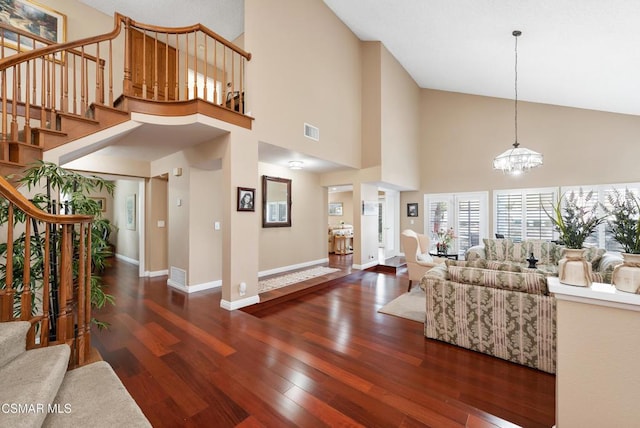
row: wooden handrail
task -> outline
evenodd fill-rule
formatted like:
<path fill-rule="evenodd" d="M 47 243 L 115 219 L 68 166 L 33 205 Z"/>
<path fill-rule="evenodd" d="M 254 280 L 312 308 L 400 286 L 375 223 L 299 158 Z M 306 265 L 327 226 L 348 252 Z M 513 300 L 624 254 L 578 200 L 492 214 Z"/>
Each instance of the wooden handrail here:
<path fill-rule="evenodd" d="M 182 34 L 201 31 L 227 47 L 233 50 L 244 57 L 248 60 L 251 60 L 252 54 L 245 51 L 208 28 L 201 24 L 195 24 L 190 26 L 180 27 L 164 27 L 140 23 L 130 19 L 130 25 L 137 28 L 161 33 Z"/>
<path fill-rule="evenodd" d="M 116 14 L 115 18 L 116 24 L 114 28 L 111 32 L 102 35 L 94 36 L 74 41 L 56 44 L 9 56 L 0 60 L 0 71 L 30 60 L 70 50 L 84 46 L 114 39 L 118 36 L 121 30 L 120 22 L 123 22 L 126 18 L 121 15 Z M 81 51 L 74 51 L 75 54 L 81 55 Z"/>
<path fill-rule="evenodd" d="M 51 45 L 55 45 L 55 43 L 49 40 L 42 37 L 18 28 L 14 27 L 0 21 L 0 29 L 10 32 L 15 33 L 25 38 L 36 41 L 48 46 Z M 87 59 L 88 59 L 94 62 L 99 61 L 97 57 L 89 55 L 86 55 Z M 80 55 L 80 52 L 75 50 L 71 50 L 71 52 L 77 55 Z M 16 51 L 21 52 L 20 46 L 16 46 Z M 101 61 L 104 63 L 104 60 L 99 60 Z"/>
<path fill-rule="evenodd" d="M 10 184 L 4 177 L 0 176 L 0 194 L 6 199 L 11 201 L 22 211 L 31 217 L 43 222 L 63 224 L 75 224 L 85 222 L 89 222 L 93 220 L 93 216 L 81 215 L 56 215 L 45 212 L 36 207 Z"/>

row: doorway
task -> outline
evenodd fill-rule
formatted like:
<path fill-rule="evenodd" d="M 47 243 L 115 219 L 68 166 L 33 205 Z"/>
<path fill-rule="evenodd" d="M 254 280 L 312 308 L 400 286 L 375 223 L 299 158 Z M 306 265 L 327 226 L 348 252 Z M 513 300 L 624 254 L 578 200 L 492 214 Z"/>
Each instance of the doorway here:
<path fill-rule="evenodd" d="M 378 240 L 380 252 L 385 259 L 392 258 L 398 254 L 399 244 L 399 193 L 393 190 L 379 189 L 379 196 L 378 225 Z"/>

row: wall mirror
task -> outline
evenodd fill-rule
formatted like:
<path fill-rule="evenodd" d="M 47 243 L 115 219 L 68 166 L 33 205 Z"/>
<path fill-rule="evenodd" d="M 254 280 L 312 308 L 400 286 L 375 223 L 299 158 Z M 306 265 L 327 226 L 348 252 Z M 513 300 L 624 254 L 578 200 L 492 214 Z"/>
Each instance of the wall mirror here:
<path fill-rule="evenodd" d="M 264 175 L 262 179 L 263 222 L 263 227 L 291 227 L 291 180 L 283 178 L 271 177 Z"/>

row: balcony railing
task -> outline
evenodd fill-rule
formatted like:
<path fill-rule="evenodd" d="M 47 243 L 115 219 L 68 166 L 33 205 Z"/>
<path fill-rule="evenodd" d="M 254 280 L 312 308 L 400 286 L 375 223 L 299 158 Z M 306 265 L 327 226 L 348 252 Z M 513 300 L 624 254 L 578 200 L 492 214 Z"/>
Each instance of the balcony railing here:
<path fill-rule="evenodd" d="M 160 27 L 139 23 L 116 13 L 114 29 L 110 33 L 64 43 L 47 45 L 46 40 L 5 24 L 0 24 L 0 81 L 0 127 L 1 159 L 8 160 L 9 152 L 6 142 L 16 141 L 38 145 L 38 139 L 33 137 L 35 128 L 55 128 L 59 114 L 86 116 L 92 104 L 113 107 L 118 95 L 160 102 L 180 102 L 199 98 L 227 111 L 245 114 L 245 66 L 251 55 L 200 24 L 179 28 Z M 18 42 L 5 43 L 10 32 Z"/>

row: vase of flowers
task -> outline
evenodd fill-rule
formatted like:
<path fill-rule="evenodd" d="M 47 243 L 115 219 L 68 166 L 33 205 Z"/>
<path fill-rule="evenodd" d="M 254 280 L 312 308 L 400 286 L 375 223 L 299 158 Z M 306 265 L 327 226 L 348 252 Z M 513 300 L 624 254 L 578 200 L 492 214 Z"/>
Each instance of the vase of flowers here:
<path fill-rule="evenodd" d="M 604 220 L 604 216 L 598 215 L 599 203 L 593 201 L 593 190 L 586 194 L 580 189 L 578 193 L 572 191 L 567 195 L 563 195 L 553 207 L 552 214 L 545 211 L 559 233 L 559 241 L 566 246 L 563 253 L 563 257 L 557 263 L 560 283 L 577 286 L 590 286 L 592 282 L 592 267 L 584 257 L 584 242 Z"/>
<path fill-rule="evenodd" d="M 453 240 L 457 238 L 457 237 L 452 226 L 451 228 L 447 229 L 442 228 L 435 233 L 436 247 L 437 253 L 443 255 L 447 255 Z"/>
<path fill-rule="evenodd" d="M 605 211 L 608 215 L 607 225 L 614 238 L 623 248 L 623 263 L 615 268 L 612 275 L 612 282 L 618 290 L 637 294 L 640 289 L 640 202 L 637 196 L 627 189 L 623 193 L 616 190 L 607 197 L 610 208 L 605 206 Z"/>

